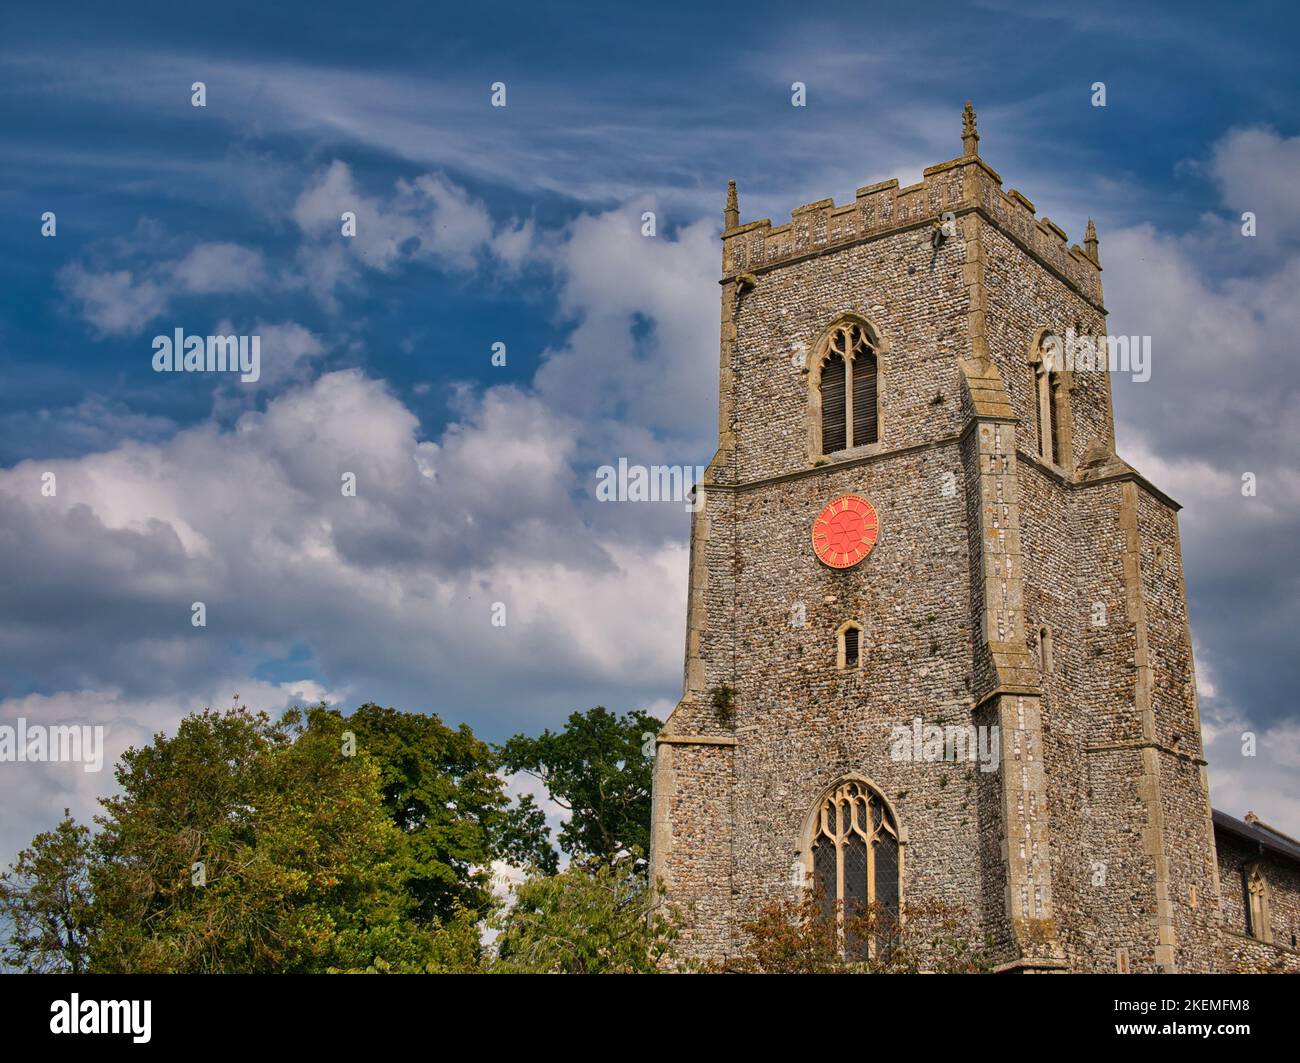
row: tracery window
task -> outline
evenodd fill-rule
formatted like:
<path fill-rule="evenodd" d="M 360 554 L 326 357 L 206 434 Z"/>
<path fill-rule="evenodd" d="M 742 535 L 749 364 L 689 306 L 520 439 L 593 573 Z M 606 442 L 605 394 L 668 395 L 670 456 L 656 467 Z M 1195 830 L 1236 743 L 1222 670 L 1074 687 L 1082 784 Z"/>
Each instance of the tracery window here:
<path fill-rule="evenodd" d="M 1044 344 L 1040 346 L 1032 367 L 1034 392 L 1036 400 L 1036 427 L 1038 452 L 1043 459 L 1055 465 L 1062 465 L 1063 448 L 1061 444 L 1063 428 L 1064 384 L 1056 351 Z"/>
<path fill-rule="evenodd" d="M 1247 923 L 1247 930 L 1250 935 L 1264 942 L 1271 942 L 1271 931 L 1269 913 L 1268 885 L 1257 865 L 1243 870 L 1245 880 Z"/>
<path fill-rule="evenodd" d="M 820 376 L 821 402 L 821 452 L 828 454 L 878 441 L 878 361 L 876 351 L 863 325 L 849 321 L 835 327 L 829 338 Z"/>
<path fill-rule="evenodd" d="M 824 917 L 838 920 L 846 956 L 863 959 L 891 941 L 899 920 L 902 865 L 899 832 L 882 797 L 863 782 L 854 780 L 841 784 L 820 804 L 814 824 L 811 851 L 812 886 Z"/>

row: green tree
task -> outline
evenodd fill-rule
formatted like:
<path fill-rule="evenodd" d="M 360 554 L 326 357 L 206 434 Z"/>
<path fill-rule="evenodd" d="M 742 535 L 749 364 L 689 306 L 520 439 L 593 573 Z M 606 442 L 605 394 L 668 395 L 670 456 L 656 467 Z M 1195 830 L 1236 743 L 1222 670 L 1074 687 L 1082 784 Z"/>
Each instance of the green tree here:
<path fill-rule="evenodd" d="M 92 942 L 92 970 L 128 972 L 256 972 L 361 969 L 378 961 L 398 970 L 423 970 L 432 956 L 429 934 L 410 917 L 413 906 L 394 867 L 401 858 L 401 837 L 380 798 L 378 766 L 364 751 L 345 756 L 341 720 L 328 710 L 291 711 L 277 722 L 241 707 L 222 713 L 208 711 L 185 718 L 172 739 L 159 733 L 151 745 L 125 752 L 115 772 L 122 792 L 104 800 L 92 870 L 98 930 Z"/>
<path fill-rule="evenodd" d="M 0 921 L 7 924 L 11 934 L 3 953 L 5 964 L 28 973 L 83 973 L 87 968 L 94 913 L 89 875 L 92 856 L 90 829 L 76 823 L 66 808 L 63 819 L 54 830 L 37 835 L 0 879 Z"/>
<path fill-rule="evenodd" d="M 652 759 L 641 752 L 647 736 L 657 734 L 661 721 L 638 709 L 619 717 L 600 706 L 583 713 L 574 712 L 559 733 L 547 729 L 539 736 L 516 735 L 499 748 L 503 770 L 529 774 L 543 781 L 552 799 L 570 814 L 558 835 L 559 844 L 568 854 L 588 854 L 598 861 L 613 865 L 635 852 L 647 853 L 650 841 Z"/>
<path fill-rule="evenodd" d="M 466 724 L 451 730 L 435 715 L 409 714 L 367 703 L 345 719 L 341 726 L 355 733 L 358 745 L 377 764 L 384 806 L 402 836 L 400 869 L 405 889 L 414 900 L 417 917 L 429 923 L 441 923 L 461 912 L 482 916 L 492 908 L 491 863 L 496 858 L 521 866 L 536 865 L 546 871 L 555 871 L 555 858 L 541 810 L 528 797 L 512 810 L 492 747 L 476 738 Z"/>
<path fill-rule="evenodd" d="M 626 862 L 616 865 L 590 858 L 575 860 L 562 874 L 532 877 L 514 888 L 514 903 L 492 920 L 497 930 L 495 970 L 508 973 L 655 973 L 671 960 L 680 925 L 678 913 L 665 905 L 660 895 Z"/>

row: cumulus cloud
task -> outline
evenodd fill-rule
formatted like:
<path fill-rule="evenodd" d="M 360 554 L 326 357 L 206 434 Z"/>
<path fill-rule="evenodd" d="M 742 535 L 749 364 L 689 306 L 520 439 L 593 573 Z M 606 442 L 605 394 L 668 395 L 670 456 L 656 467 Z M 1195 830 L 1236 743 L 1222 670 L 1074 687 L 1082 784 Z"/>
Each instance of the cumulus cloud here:
<path fill-rule="evenodd" d="M 264 260 L 260 252 L 228 242 L 214 242 L 197 245 L 181 260 L 171 267 L 171 274 L 178 288 L 183 291 L 199 294 L 251 291 L 265 283 L 266 275 Z"/>
<path fill-rule="evenodd" d="M 497 229 L 484 203 L 471 197 L 464 188 L 436 172 L 397 182 L 392 194 L 385 198 L 367 196 L 358 188 L 349 165 L 336 159 L 305 188 L 293 208 L 293 218 L 310 243 L 299 252 L 303 280 L 323 301 L 332 302 L 337 286 L 355 279 L 355 263 L 386 273 L 404 261 L 425 260 L 455 271 L 472 271 L 484 260 L 493 260 L 508 272 L 518 270 L 533 252 L 534 228 L 531 221 L 508 223 Z M 355 214 L 355 236 L 342 236 L 343 213 Z M 314 260 L 319 245 L 329 254 L 324 264 Z"/>
<path fill-rule="evenodd" d="M 101 336 L 135 334 L 171 310 L 179 296 L 249 295 L 304 287 L 331 311 L 337 310 L 336 293 L 345 286 L 357 286 L 363 268 L 388 273 L 405 263 L 423 261 L 448 271 L 471 272 L 488 263 L 503 276 L 513 276 L 538 254 L 536 228 L 531 219 L 513 219 L 496 226 L 485 205 L 443 174 L 433 172 L 397 182 L 388 197 L 367 196 L 357 185 L 349 165 L 337 159 L 306 184 L 290 211 L 302 239 L 285 268 L 273 272 L 261 250 L 226 241 L 200 242 L 181 255 L 125 268 L 122 259 L 137 261 L 177 242 L 152 223 L 143 222 L 140 237 L 113 241 L 95 253 L 98 265 L 75 260 L 60 271 L 59 284 L 70 304 Z M 342 233 L 344 211 L 355 214 L 355 236 L 345 237 Z"/>
<path fill-rule="evenodd" d="M 296 687 L 304 701 L 339 685 L 352 705 L 366 699 L 468 719 L 489 738 L 545 726 L 576 708 L 654 706 L 665 716 L 678 683 L 685 604 L 688 517 L 681 507 L 599 505 L 594 500 L 594 467 L 623 455 L 650 463 L 706 461 L 712 445 L 716 364 L 716 243 L 706 223 L 653 239 L 639 236 L 639 212 L 629 208 L 580 220 L 550 246 L 562 317 L 574 325 L 566 343 L 546 352 L 533 382 L 457 391 L 450 424 L 433 438 L 387 384 L 357 369 L 318 373 L 326 342 L 298 322 L 255 323 L 264 340 L 264 370 L 278 385 L 259 405 L 222 407 L 226 416 L 77 456 L 26 461 L 0 471 L 0 581 L 0 657 L 14 665 L 0 710 L 69 716 L 99 699 L 105 720 L 148 718 L 133 740 L 236 687 L 251 705 L 279 704 L 286 692 L 250 678 L 292 668 L 312 677 Z M 494 225 L 470 199 L 431 177 L 411 181 L 369 216 L 361 199 L 358 234 L 379 223 L 355 254 L 377 271 L 425 253 L 451 263 L 486 254 L 517 264 L 532 254 L 529 225 Z M 298 206 L 304 238 L 324 241 L 335 216 L 334 192 L 352 187 L 346 169 L 334 165 Z M 57 771 L 31 822 L 94 784 Z M 239 254 L 212 251 L 180 258 L 234 284 Z M 195 601 L 206 605 L 207 627 L 190 624 Z M 29 690 L 45 691 L 60 702 L 23 702 Z M 45 472 L 56 476 L 57 495 L 40 491 Z M 491 623 L 498 604 L 505 610 L 505 627 Z M 355 476 L 355 498 L 341 490 Z"/>
<path fill-rule="evenodd" d="M 1262 727 L 1231 707 L 1222 707 L 1202 714 L 1207 759 L 1211 765 L 1211 798 L 1214 806 L 1240 818 L 1252 810 L 1266 822 L 1290 833 L 1300 821 L 1300 796 L 1296 795 L 1295 780 L 1296 765 L 1300 763 L 1300 723 L 1286 720 Z"/>
<path fill-rule="evenodd" d="M 1267 128 L 1233 129 L 1215 144 L 1207 169 L 1221 190 L 1224 206 L 1235 212 L 1251 212 L 1256 215 L 1258 235 L 1266 244 L 1279 243 L 1300 235 L 1300 193 L 1293 175 L 1300 171 L 1300 136 L 1286 138 Z"/>
<path fill-rule="evenodd" d="M 199 243 L 181 259 L 164 261 L 137 270 L 121 269 L 96 270 L 76 261 L 60 270 L 59 280 L 63 291 L 80 314 L 100 333 L 106 335 L 124 335 L 138 332 L 168 311 L 175 297 L 184 294 L 240 293 L 255 290 L 266 283 L 266 268 L 261 252 L 228 242 Z"/>
<path fill-rule="evenodd" d="M 228 318 L 213 325 L 213 335 L 254 335 L 259 337 L 260 375 L 258 381 L 250 383 L 228 378 L 220 379 L 225 391 L 217 401 L 218 408 L 246 404 L 255 400 L 260 392 L 278 387 L 291 381 L 302 381 L 308 378 L 327 348 L 321 338 L 303 325 L 295 321 L 269 322 L 259 319 L 246 328 L 238 327 Z"/>
<path fill-rule="evenodd" d="M 560 310 L 577 322 L 562 347 L 549 351 L 537 378 L 537 389 L 552 403 L 585 414 L 619 415 L 635 427 L 664 430 L 678 435 L 709 436 L 714 426 L 709 413 L 716 408 L 719 255 L 715 225 L 704 219 L 682 229 L 672 238 L 642 236 L 640 211 L 629 208 L 577 218 L 555 258 L 561 277 Z"/>
<path fill-rule="evenodd" d="M 1281 784 L 1284 766 L 1295 772 L 1294 691 L 1300 679 L 1293 648 L 1300 588 L 1300 482 L 1293 459 L 1300 450 L 1300 392 L 1292 353 L 1300 325 L 1300 251 L 1286 235 L 1300 232 L 1300 192 L 1284 176 L 1294 172 L 1300 141 L 1265 130 L 1235 130 L 1215 144 L 1208 160 L 1190 168 L 1211 178 L 1221 197 L 1224 212 L 1204 214 L 1183 234 L 1168 234 L 1145 224 L 1105 236 L 1102 249 L 1112 333 L 1151 335 L 1153 372 L 1147 384 L 1115 378 L 1119 452 L 1185 505 L 1180 518 L 1191 617 L 1198 656 L 1198 674 L 1214 678 L 1201 686 L 1205 718 L 1225 734 L 1249 729 L 1270 737 L 1270 752 L 1249 763 L 1226 738 L 1207 743 L 1216 803 L 1237 815 L 1248 807 L 1293 829 L 1300 816 Z M 1239 212 L 1257 211 L 1260 236 L 1242 236 Z"/>
<path fill-rule="evenodd" d="M 135 332 L 164 312 L 168 304 L 168 291 L 164 286 L 124 269 L 96 273 L 75 262 L 61 271 L 60 279 L 65 291 L 78 307 L 81 313 L 92 326 L 104 334 L 118 334 Z"/>
<path fill-rule="evenodd" d="M 108 710 L 140 702 L 176 716 L 193 704 L 186 691 L 212 691 L 221 677 L 251 672 L 306 645 L 316 682 L 347 682 L 357 697 L 389 700 L 406 709 L 472 713 L 489 733 L 534 727 L 547 711 L 581 705 L 586 691 L 602 688 L 614 703 L 638 703 L 678 671 L 684 602 L 685 547 L 671 542 L 650 551 L 603 539 L 579 518 L 572 499 L 571 428 L 535 398 L 507 387 L 466 402 L 463 418 L 436 442 L 420 438 L 417 418 L 380 382 L 349 370 L 325 375 L 272 400 L 265 411 L 245 413 L 228 431 L 207 423 L 152 444 L 131 443 L 81 458 L 22 464 L 0 472 L 0 576 L 8 589 L 0 608 L 0 655 L 17 665 L 9 680 L 63 691 L 116 690 Z M 206 604 L 207 628 L 191 626 L 191 604 Z M 56 474 L 57 496 L 41 494 L 41 472 Z M 356 498 L 340 491 L 346 472 L 356 476 Z M 491 624 L 497 602 L 505 606 L 506 626 Z M 45 803 L 52 806 L 68 797 L 56 787 Z M 54 715 L 45 704 L 31 703 L 32 714 Z M 90 784 L 54 773 L 71 787 Z"/>

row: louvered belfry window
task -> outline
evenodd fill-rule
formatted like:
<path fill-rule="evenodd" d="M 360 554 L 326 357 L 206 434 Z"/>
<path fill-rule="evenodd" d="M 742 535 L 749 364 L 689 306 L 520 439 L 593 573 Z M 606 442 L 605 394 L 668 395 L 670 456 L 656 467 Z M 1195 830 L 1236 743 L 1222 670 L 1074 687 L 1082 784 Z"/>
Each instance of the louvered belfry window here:
<path fill-rule="evenodd" d="M 821 381 L 822 425 L 822 452 L 827 454 L 876 442 L 878 437 L 877 393 L 878 387 L 878 369 L 876 353 L 861 325 L 846 323 L 835 328 L 830 338 L 827 357 L 823 364 Z"/>
<path fill-rule="evenodd" d="M 847 407 L 846 366 L 844 358 L 836 353 L 831 353 L 823 366 L 821 382 L 822 420 L 822 453 L 832 453 L 848 448 L 846 411 Z"/>
<path fill-rule="evenodd" d="M 859 662 L 860 644 L 860 630 L 855 627 L 849 627 L 844 631 L 845 657 L 845 668 L 857 667 Z"/>
<path fill-rule="evenodd" d="M 1037 400 L 1037 440 L 1040 455 L 1050 463 L 1059 465 L 1061 456 L 1058 444 L 1061 418 L 1061 379 L 1053 364 L 1053 360 L 1045 347 L 1040 347 L 1037 363 L 1033 368 L 1035 389 Z"/>

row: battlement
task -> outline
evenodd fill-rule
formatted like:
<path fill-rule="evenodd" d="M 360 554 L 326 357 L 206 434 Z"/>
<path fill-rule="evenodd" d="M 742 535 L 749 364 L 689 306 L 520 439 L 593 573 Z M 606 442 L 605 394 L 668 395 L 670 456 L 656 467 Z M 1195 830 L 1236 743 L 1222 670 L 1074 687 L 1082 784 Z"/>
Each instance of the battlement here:
<path fill-rule="evenodd" d="M 964 203 L 960 162 L 928 169 L 922 182 L 902 188 L 896 178 L 858 189 L 853 203 L 837 206 L 832 199 L 824 199 L 795 208 L 788 223 L 773 227 L 770 218 L 737 226 L 724 231 L 724 272 L 746 272 L 899 228 L 927 224 L 947 211 L 957 211 Z"/>
<path fill-rule="evenodd" d="M 1039 218 L 1032 201 L 1015 189 L 1003 190 L 1000 180 L 993 171 L 983 167 L 975 182 L 975 205 L 1002 231 L 1015 239 L 1031 253 L 1063 277 L 1082 294 L 1099 305 L 1102 299 L 1099 262 L 1095 258 L 1096 240 L 1092 238 L 1092 255 L 1077 244 L 1070 245 L 1066 232 L 1046 216 Z"/>
<path fill-rule="evenodd" d="M 734 184 L 728 192 L 728 223 L 723 235 L 723 275 L 760 271 L 773 266 L 895 231 L 938 224 L 946 211 L 957 215 L 976 211 L 1037 258 L 1085 297 L 1100 306 L 1102 295 L 1094 231 L 1089 228 L 1088 251 L 1069 243 L 1066 232 L 1048 218 L 1038 218 L 1033 202 L 1017 190 L 1003 190 L 1001 177 L 976 154 L 972 112 L 965 156 L 927 168 L 920 182 L 901 188 L 897 178 L 858 188 L 853 203 L 837 206 L 832 199 L 822 199 L 793 209 L 790 221 L 774 227 L 769 218 L 740 224 Z"/>

